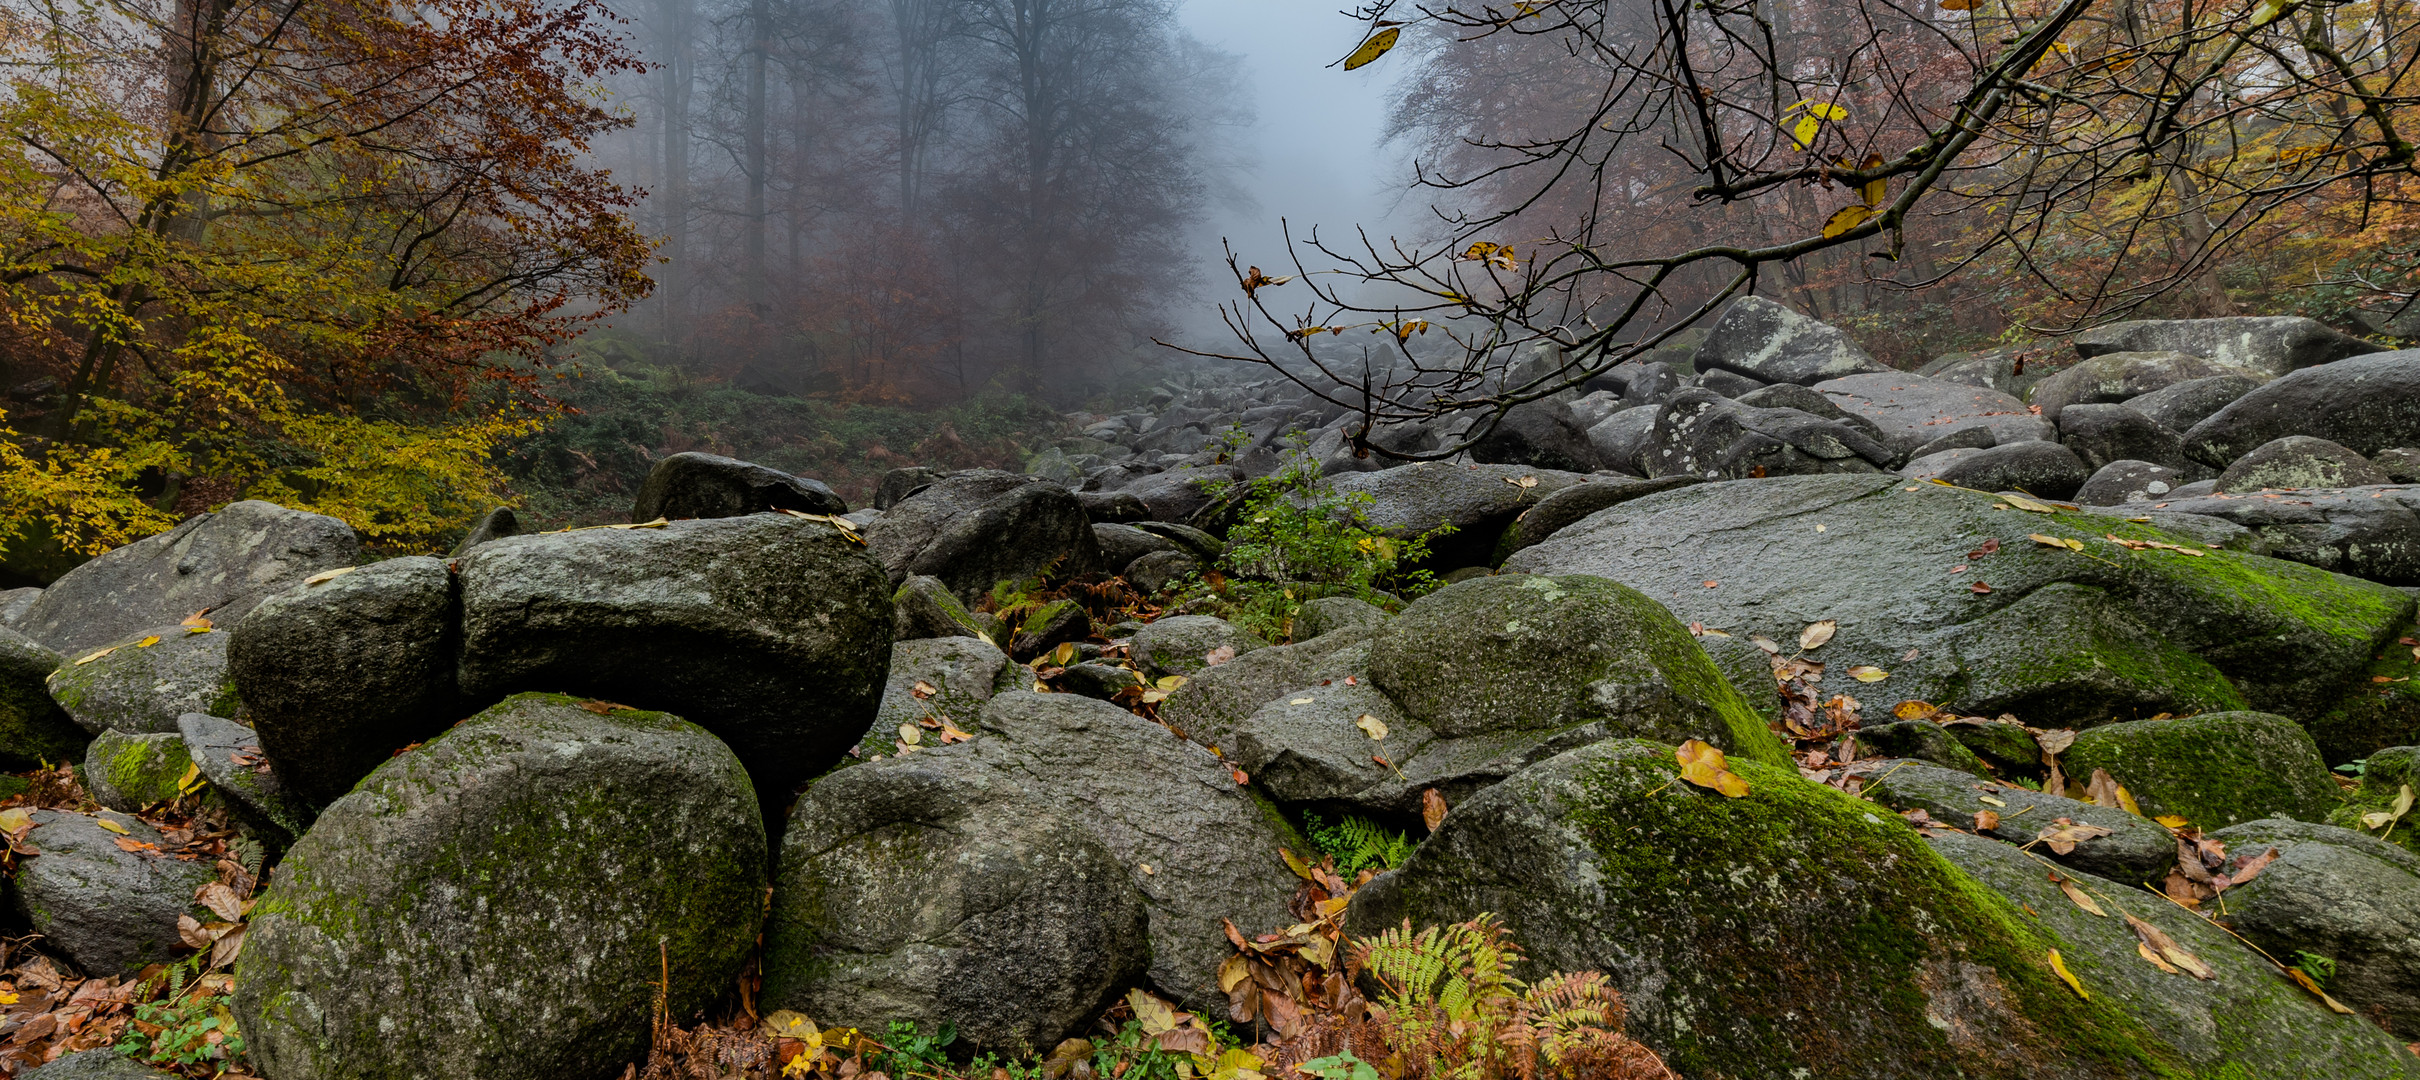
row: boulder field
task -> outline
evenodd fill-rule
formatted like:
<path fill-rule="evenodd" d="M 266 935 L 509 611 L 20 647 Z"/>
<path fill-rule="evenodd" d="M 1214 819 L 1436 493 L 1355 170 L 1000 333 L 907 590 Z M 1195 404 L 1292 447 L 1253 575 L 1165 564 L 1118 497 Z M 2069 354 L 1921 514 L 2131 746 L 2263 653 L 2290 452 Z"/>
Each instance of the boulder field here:
<path fill-rule="evenodd" d="M 1024 471 L 900 469 L 857 511 L 821 482 L 710 454 L 665 457 L 622 525 L 534 534 L 499 510 L 449 555 L 372 556 L 340 521 L 245 501 L 91 560 L 46 588 L 0 594 L 0 764 L 26 777 L 0 821 L 10 840 L 6 918 L 52 969 L 96 980 L 211 972 L 253 1074 L 272 1080 L 409 1077 L 606 1080 L 633 1074 L 668 1027 L 735 1011 L 873 1033 L 948 1025 L 954 1057 L 1038 1055 L 1153 1001 L 1260 1032 L 1246 961 L 1324 924 L 1352 939 L 1491 917 L 1520 944 L 1519 978 L 1598 971 L 1625 1001 L 1628 1033 L 1683 1078 L 2420 1078 L 2420 847 L 2410 826 L 2420 753 L 2420 361 L 2294 318 L 2121 323 L 2054 345 L 1949 356 L 1916 374 L 1885 368 L 1838 329 L 1750 297 L 1729 306 L 1694 349 L 1662 349 L 1511 410 L 1483 434 L 1466 417 L 1361 430 L 1359 414 L 1284 381 L 1167 390 L 1037 453 Z M 1273 626 L 1201 580 L 1231 562 L 1243 484 L 1291 468 L 1358 510 L 1374 544 L 1426 538 L 1433 586 L 1309 599 Z M 61 1043 L 43 1078 L 158 1076 L 113 1053 Z M 161 809 L 205 814 L 235 837 L 214 866 Z M 1468 451 L 1414 464 L 1356 452 L 1355 437 L 1401 452 Z M 1343 852 L 1339 821 L 1382 853 Z"/>

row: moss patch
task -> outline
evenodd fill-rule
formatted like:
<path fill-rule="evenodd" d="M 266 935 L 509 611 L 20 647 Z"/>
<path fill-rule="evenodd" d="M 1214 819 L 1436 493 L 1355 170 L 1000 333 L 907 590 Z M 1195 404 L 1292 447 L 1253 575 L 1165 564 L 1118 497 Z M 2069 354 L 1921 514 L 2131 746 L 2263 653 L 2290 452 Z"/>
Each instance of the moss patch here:
<path fill-rule="evenodd" d="M 2283 816 L 2309 822 L 2323 821 L 2341 800 L 2309 734 L 2288 718 L 2258 712 L 2223 712 L 2181 719 L 2149 720 L 2109 725 L 2082 733 L 2061 758 L 2069 776 L 2083 780 L 2095 769 L 2105 769 L 2134 796 L 2146 815 L 2177 814 L 2208 831 L 2263 817 Z"/>

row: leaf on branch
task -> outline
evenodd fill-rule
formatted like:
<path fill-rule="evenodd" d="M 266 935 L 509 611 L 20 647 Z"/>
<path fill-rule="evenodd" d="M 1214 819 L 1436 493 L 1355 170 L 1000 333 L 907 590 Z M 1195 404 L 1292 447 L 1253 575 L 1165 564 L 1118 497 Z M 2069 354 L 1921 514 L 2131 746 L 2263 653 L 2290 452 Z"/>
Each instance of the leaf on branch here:
<path fill-rule="evenodd" d="M 1248 298 L 1253 297 L 1258 288 L 1281 286 L 1291 281 L 1291 276 L 1284 276 L 1273 278 L 1266 276 L 1258 266 L 1251 266 L 1242 282 L 1242 286 Z"/>
<path fill-rule="evenodd" d="M 1822 236 L 1827 239 L 1838 238 L 1862 224 L 1872 216 L 1873 212 L 1869 206 L 1861 204 L 1852 204 L 1839 209 L 1827 220 L 1822 229 Z"/>
<path fill-rule="evenodd" d="M 1401 32 L 1400 28 L 1388 28 L 1368 38 L 1343 61 L 1345 71 L 1352 71 L 1373 62 L 1397 45 Z"/>

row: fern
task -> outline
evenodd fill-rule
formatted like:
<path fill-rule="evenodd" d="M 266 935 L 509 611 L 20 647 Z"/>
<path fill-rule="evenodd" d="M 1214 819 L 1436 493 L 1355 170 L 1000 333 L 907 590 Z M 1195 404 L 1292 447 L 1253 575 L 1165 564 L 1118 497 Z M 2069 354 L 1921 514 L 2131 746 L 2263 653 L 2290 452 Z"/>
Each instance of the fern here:
<path fill-rule="evenodd" d="M 1392 869 L 1408 858 L 1415 845 L 1404 833 L 1389 831 L 1365 818 L 1347 815 L 1334 826 L 1324 826 L 1319 815 L 1305 813 L 1305 831 L 1320 850 L 1334 859 L 1338 869 L 1348 876 L 1365 869 L 1380 871 Z"/>
<path fill-rule="evenodd" d="M 1410 922 L 1355 943 L 1349 955 L 1348 971 L 1368 974 L 1379 987 L 1376 1021 L 1384 1027 L 1384 1040 L 1407 1066 L 1404 1076 L 1454 1080 L 1556 1077 L 1644 1080 L 1671 1076 L 1659 1057 L 1621 1032 L 1627 1015 L 1619 994 L 1602 973 L 1555 974 L 1528 986 L 1511 973 L 1524 957 L 1506 928 L 1485 913 L 1469 922 L 1414 931 Z"/>

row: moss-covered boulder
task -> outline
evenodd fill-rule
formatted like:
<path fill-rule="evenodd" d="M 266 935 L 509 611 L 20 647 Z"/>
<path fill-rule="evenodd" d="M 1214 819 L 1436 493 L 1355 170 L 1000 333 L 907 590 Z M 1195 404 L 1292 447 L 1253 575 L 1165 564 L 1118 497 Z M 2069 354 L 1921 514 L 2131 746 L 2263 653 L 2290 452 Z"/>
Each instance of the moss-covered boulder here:
<path fill-rule="evenodd" d="M 288 855 L 256 910 L 238 967 L 235 1009 L 257 1068 L 282 1080 L 415 1076 L 542 1080 L 611 1076 L 644 1050 L 655 987 L 667 962 L 672 1015 L 688 1017 L 730 986 L 757 937 L 767 864 L 763 823 L 747 773 L 729 749 L 701 728 L 669 715 L 625 709 L 593 711 L 572 698 L 536 694 L 516 696 L 381 766 L 327 810 Z"/>
<path fill-rule="evenodd" d="M 2277 969 L 2221 928 L 2139 888 L 2064 868 L 2057 871 L 2075 883 L 2105 914 L 2089 913 L 2064 895 L 2040 854 L 1965 833 L 1935 836 L 1930 843 L 1950 863 L 2017 905 L 2025 923 L 2056 942 L 2064 963 L 2091 995 L 2125 1011 L 2178 1051 L 2203 1077 L 2305 1078 L 2315 1080 L 2420 1076 L 2420 1061 L 2364 1017 L 2334 1014 L 2314 997 L 2278 975 Z M 2143 959 L 2127 918 L 2150 923 L 2211 968 L 2216 977 L 2207 981 L 2180 971 L 2165 971 Z"/>
<path fill-rule="evenodd" d="M 306 831 L 316 812 L 289 790 L 271 765 L 264 760 L 258 732 L 238 722 L 202 714 L 187 714 L 178 721 L 186 750 L 200 774 L 228 804 L 238 825 L 251 834 L 265 837 L 273 848 L 281 850 Z"/>
<path fill-rule="evenodd" d="M 1903 720 L 1869 725 L 1859 729 L 1855 736 L 1860 754 L 1915 759 L 1978 776 L 1990 776 L 1990 771 L 1979 757 L 1945 727 L 1926 720 Z"/>
<path fill-rule="evenodd" d="M 98 815 L 34 809 L 34 827 L 26 838 L 34 854 L 22 855 L 11 892 L 20 917 L 43 938 L 46 947 L 60 951 L 91 976 L 102 977 L 130 973 L 150 964 L 170 962 L 182 951 L 177 919 L 187 914 L 206 915 L 195 903 L 196 891 L 216 877 L 208 862 L 177 859 L 158 830 L 132 815 L 105 811 Z M 120 839 L 151 847 L 127 850 Z"/>
<path fill-rule="evenodd" d="M 2254 708 L 2303 719 L 2321 719 L 2371 688 L 2369 665 L 2411 618 L 2413 596 L 2385 586 L 2234 549 L 2254 543 L 2248 531 L 2222 522 L 2134 507 L 2121 512 L 2037 512 L 1983 493 L 1894 478 L 1811 476 L 1704 484 L 1651 495 L 1600 512 L 1511 557 L 1506 569 L 1547 574 L 1596 574 L 1620 581 L 1671 609 L 1681 621 L 1789 642 L 1811 621 L 1836 619 L 1839 631 L 1817 656 L 1836 670 L 1869 664 L 1890 674 L 1859 697 L 1934 702 L 1971 716 L 2010 713 L 2035 726 L 2082 726 L 2168 713 Z M 2337 761 L 2416 738 L 2350 719 L 2334 728 L 2315 725 L 2323 754 Z"/>
<path fill-rule="evenodd" d="M 1118 889 L 1092 878 L 1068 882 L 1069 897 L 1051 898 L 1048 883 L 1026 872 L 961 873 L 947 861 L 1022 858 L 1088 875 L 1109 864 L 1141 897 L 1148 914 L 1148 979 L 1190 1010 L 1225 1009 L 1216 969 L 1230 954 L 1222 920 L 1256 934 L 1298 922 L 1286 907 L 1299 882 L 1286 868 L 1279 849 L 1310 850 L 1281 815 L 1207 750 L 1109 703 L 1073 695 L 1014 692 L 991 697 L 969 741 L 928 747 L 830 773 L 808 787 L 786 830 L 764 966 L 766 1009 L 841 1002 L 846 1011 L 814 1013 L 819 1021 L 948 1020 L 995 1035 L 1038 1032 L 1075 1014 L 1099 982 L 1049 985 L 1058 976 L 1029 974 L 967 950 L 1009 949 L 1002 923 L 1031 917 L 1043 939 L 1019 947 L 1040 972 L 1062 972 L 1082 942 L 1122 942 L 1113 921 L 1076 925 L 1060 905 L 1082 897 L 1115 906 Z M 1003 823 L 1054 818 L 1109 853 L 1105 865 L 1079 845 L 1045 843 Z M 1031 996 L 1014 1016 L 920 1013 L 919 1007 L 1014 1001 Z M 985 985 L 939 987 L 936 967 L 985 979 Z M 1126 954 L 1122 946 L 1099 955 L 1100 965 L 1115 970 Z"/>
<path fill-rule="evenodd" d="M 1512 575 L 1471 579 L 1439 590 L 1411 604 L 1372 637 L 1369 679 L 1441 738 L 1556 732 L 1600 722 L 1610 735 L 1678 741 L 1698 737 L 1733 754 L 1779 764 L 1787 759 L 1784 747 L 1678 621 L 1656 601 L 1612 580 L 1582 575 Z"/>
<path fill-rule="evenodd" d="M 2156 823 L 2114 807 L 2103 807 L 2055 794 L 1980 780 L 1967 773 L 1913 761 L 1880 760 L 1860 764 L 1871 778 L 1864 791 L 1875 803 L 1899 811 L 1921 810 L 1938 822 L 2016 845 L 2033 844 L 2045 830 L 2056 830 L 2060 819 L 2108 830 L 2108 834 L 2079 841 L 2065 854 L 2041 844 L 2043 856 L 2091 874 L 2129 882 L 2158 881 L 2175 865 L 2177 848 L 2173 835 Z M 1989 812 L 1995 819 L 1978 820 L 1976 815 Z"/>
<path fill-rule="evenodd" d="M 133 735 L 107 730 L 91 740 L 82 776 L 95 801 L 108 808 L 134 814 L 145 808 L 174 801 L 180 793 L 181 782 L 195 766 L 181 732 Z"/>
<path fill-rule="evenodd" d="M 1253 650 L 1219 666 L 1207 668 L 1186 679 L 1161 706 L 1161 718 L 1197 742 L 1233 753 L 1235 729 L 1267 702 L 1299 689 L 1367 675 L 1372 627 L 1348 626 L 1329 631 L 1310 640 Z"/>
<path fill-rule="evenodd" d="M 63 662 L 61 655 L 13 631 L 0 626 L 0 770 L 21 771 L 81 758 L 92 734 L 75 723 L 48 694 L 47 679 Z"/>
<path fill-rule="evenodd" d="M 2178 1054 L 2104 1000 L 2084 1000 L 2060 982 L 2047 960 L 2054 942 L 2026 924 L 2011 905 L 1950 866 L 1894 814 L 1779 768 L 1733 759 L 1751 790 L 1734 799 L 1680 781 L 1671 746 L 1614 739 L 1571 752 L 1518 774 L 1459 806 L 1404 865 L 1360 890 L 1348 915 L 1347 932 L 1366 935 L 1408 920 L 1420 926 L 1498 913 L 1528 952 L 1528 972 L 1600 970 L 1627 998 L 1630 1030 L 1685 1076 L 1934 1080 L 1941 1077 L 2113 1077 L 2181 1071 Z"/>
<path fill-rule="evenodd" d="M 96 650 L 68 659 L 47 680 L 50 695 L 78 724 L 94 734 L 109 731 L 152 734 L 176 731 L 176 718 L 187 711 L 231 715 L 238 707 L 238 697 L 229 666 L 229 635 L 224 631 L 168 625 L 150 628 L 116 642 L 95 659 Z"/>
<path fill-rule="evenodd" d="M 962 636 L 988 641 L 1003 636 L 995 618 L 970 611 L 939 579 L 928 576 L 909 576 L 892 595 L 894 611 L 894 632 L 896 640 Z"/>
<path fill-rule="evenodd" d="M 2420 625 L 2408 624 L 2381 640 L 2353 688 L 2323 711 L 2298 716 L 2312 732 L 2331 764 L 2360 759 L 2377 749 L 2420 742 L 2420 677 L 2420 650 L 2399 644 L 2405 638 L 2420 640 Z"/>
<path fill-rule="evenodd" d="M 172 1075 L 141 1064 L 110 1047 L 68 1054 L 22 1075 L 28 1080 L 167 1080 Z"/>
<path fill-rule="evenodd" d="M 2103 726 L 2082 732 L 2060 758 L 2069 776 L 2081 780 L 2103 768 L 2134 796 L 2145 815 L 2179 815 L 2207 831 L 2262 817 L 2289 817 L 2308 822 L 2322 822 L 2342 800 L 2310 734 L 2291 719 L 2259 712 L 2224 712 L 2179 719 L 2136 721 Z"/>
<path fill-rule="evenodd" d="M 2256 877 L 2226 891 L 2222 922 L 2271 955 L 2291 964 L 2307 953 L 2333 962 L 2327 991 L 2347 1005 L 2378 1019 L 2387 1029 L 2405 1040 L 2420 1038 L 2420 943 L 2412 929 L 2420 924 L 2420 856 L 2370 837 L 2328 826 L 2273 818 L 2244 823 L 2209 834 L 2235 856 L 2257 856 L 2273 848 L 2279 853 Z"/>

